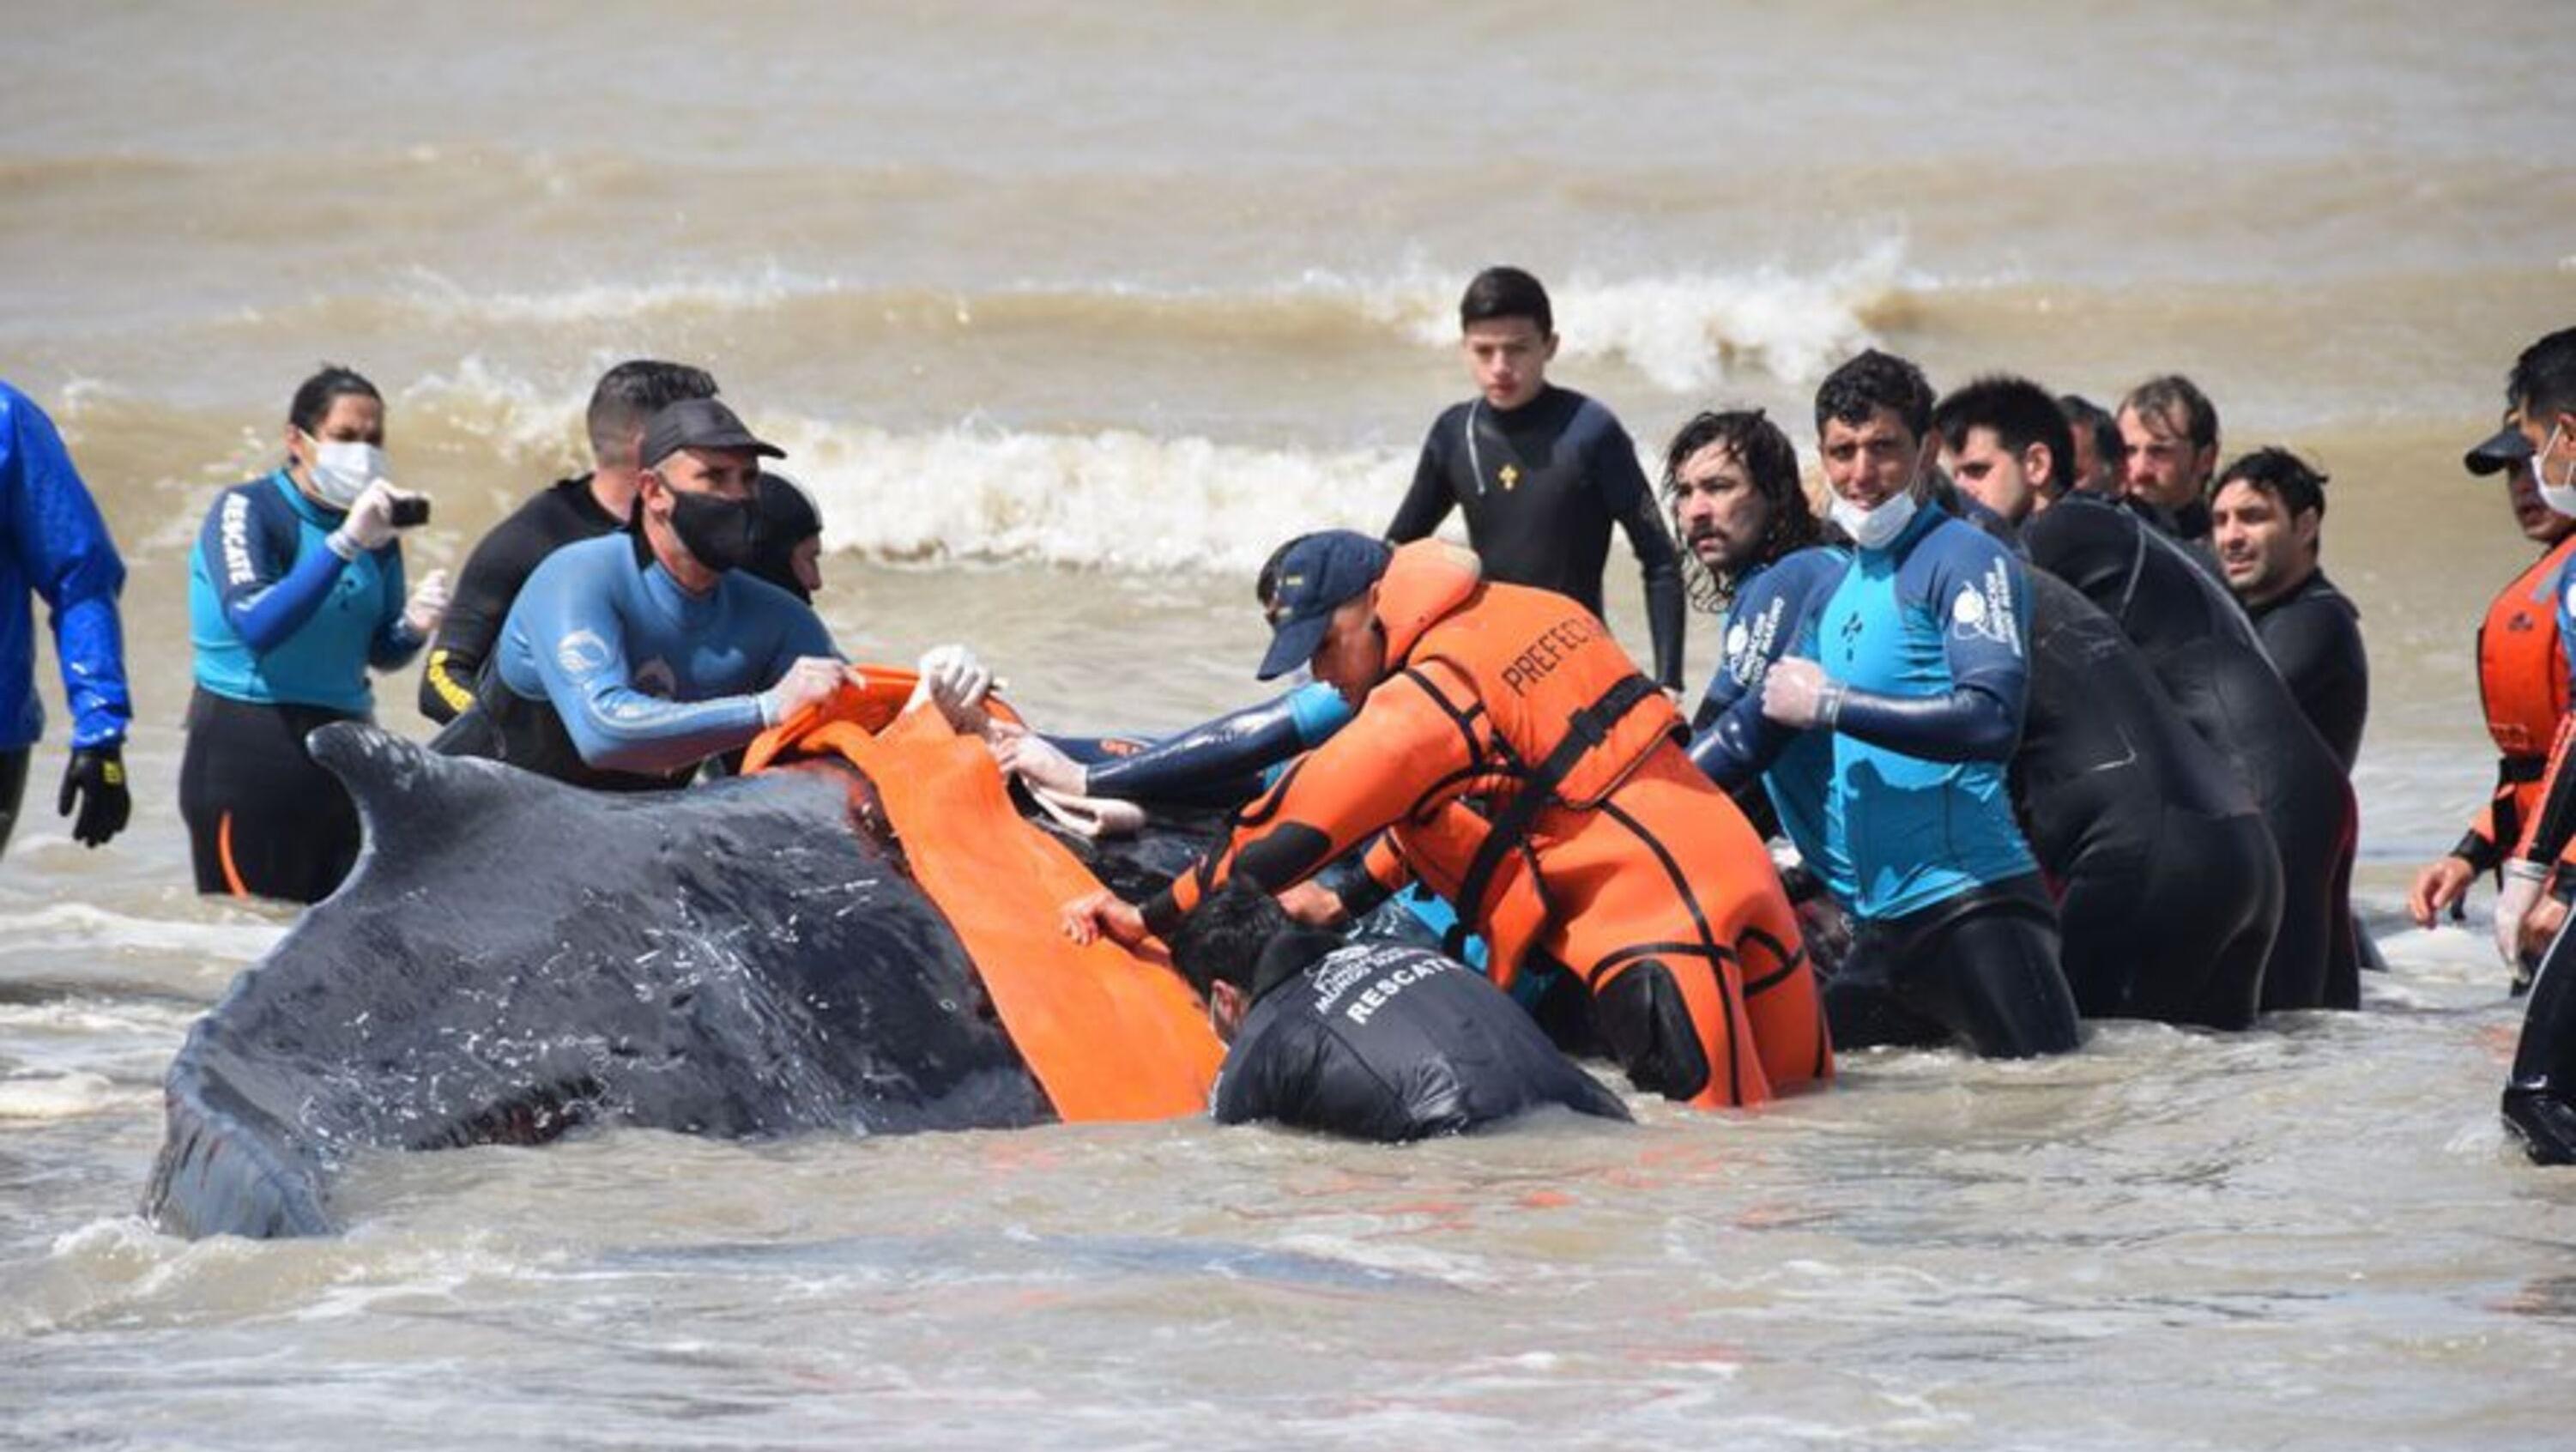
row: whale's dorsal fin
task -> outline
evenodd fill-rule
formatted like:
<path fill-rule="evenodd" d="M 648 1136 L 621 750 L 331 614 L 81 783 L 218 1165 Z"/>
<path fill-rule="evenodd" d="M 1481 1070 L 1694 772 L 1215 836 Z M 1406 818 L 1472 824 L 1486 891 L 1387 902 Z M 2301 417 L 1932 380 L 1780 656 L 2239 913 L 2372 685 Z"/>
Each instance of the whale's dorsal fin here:
<path fill-rule="evenodd" d="M 388 852 L 398 858 L 427 854 L 455 840 L 462 822 L 487 822 L 498 816 L 547 809 L 573 788 L 490 760 L 445 756 L 367 723 L 348 721 L 321 726 L 306 738 L 313 758 L 340 779 L 354 799 L 363 824 L 367 858 Z"/>

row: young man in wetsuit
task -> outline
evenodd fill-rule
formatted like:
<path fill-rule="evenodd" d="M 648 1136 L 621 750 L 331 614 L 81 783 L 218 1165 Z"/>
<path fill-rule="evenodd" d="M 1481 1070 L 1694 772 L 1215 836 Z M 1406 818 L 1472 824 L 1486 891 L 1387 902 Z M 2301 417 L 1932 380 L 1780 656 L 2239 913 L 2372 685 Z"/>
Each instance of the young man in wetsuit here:
<path fill-rule="evenodd" d="M 1937 454 L 1932 391 L 1915 364 L 1871 349 L 1834 370 L 1817 392 L 1815 415 L 1834 519 L 1855 542 L 1854 557 L 1817 606 L 1793 653 L 1772 663 L 1763 680 L 1761 713 L 1769 722 L 1830 740 L 1833 758 L 1822 801 L 1795 806 L 1824 825 L 1834 894 L 1859 924 L 1852 949 L 1828 991 L 1837 1039 L 1893 1037 L 1914 1041 L 1933 1025 L 1983 1055 L 2017 1057 L 2063 1052 L 2078 1045 L 2076 1010 L 2060 969 L 2056 914 L 2012 814 L 2005 773 L 2020 735 L 2028 684 L 2028 590 L 2020 561 L 1989 536 L 1920 499 Z"/>
<path fill-rule="evenodd" d="M 2536 972 L 2502 1107 L 2504 1117 L 2538 1163 L 2576 1163 L 2576 934 L 2561 926 L 2550 941 Z M 2506 389 L 2519 431 L 2532 450 L 2530 466 L 2543 503 L 2562 515 L 2576 516 L 2576 328 L 2567 328 L 2538 339 L 2517 358 Z M 2514 963 L 2529 920 L 2559 859 L 2576 835 L 2576 714 L 2562 714 L 2552 746 L 2540 802 L 2507 863 L 2495 914 L 2495 938 L 2503 961 Z M 2556 589 L 2558 624 L 2562 641 L 2576 628 L 2576 580 L 2562 577 Z"/>
<path fill-rule="evenodd" d="M 631 360 L 612 367 L 597 382 L 587 408 L 586 430 L 595 463 L 592 472 L 560 481 L 533 496 L 486 534 L 469 555 L 438 633 L 428 650 L 419 691 L 419 708 L 432 722 L 447 723 L 472 706 L 479 674 L 522 587 L 540 562 L 559 547 L 623 530 L 632 513 L 643 463 L 639 456 L 645 424 L 663 408 L 682 399 L 715 397 L 717 382 L 702 369 L 653 360 Z"/>
<path fill-rule="evenodd" d="M 131 808 L 121 751 L 131 725 L 117 603 L 126 572 L 107 527 L 50 418 L 24 393 L 0 381 L 0 852 L 5 850 L 21 806 L 31 754 L 45 723 L 35 686 L 33 597 L 42 597 L 49 609 L 65 697 L 73 718 L 69 758 L 57 798 L 58 813 L 73 818 L 73 838 L 89 848 L 104 844 L 125 827 Z"/>
<path fill-rule="evenodd" d="M 2571 666 L 2558 627 L 2557 604 L 2571 561 L 2576 559 L 2576 518 L 2558 513 L 2542 501 L 2529 462 L 2533 450 L 2508 411 L 2502 429 L 2464 454 L 2463 467 L 2474 476 L 2505 475 L 2507 499 L 2518 529 L 2543 552 L 2494 597 L 2476 635 L 2480 699 L 2498 756 L 2496 784 L 2457 846 L 2419 872 L 2409 896 L 2410 912 L 2419 926 L 2431 928 L 2440 912 L 2456 907 L 2477 875 L 2497 872 L 2539 804 L 2550 741 L 2568 708 Z M 2564 912 L 2541 903 L 2515 956 L 2514 992 L 2526 992 L 2536 951 L 2530 937 L 2554 933 Z M 2562 862 L 2555 878 L 2562 887 L 2576 881 Z"/>
<path fill-rule="evenodd" d="M 2279 923 L 2282 889 L 2279 854 L 2248 790 L 2175 708 L 2147 663 L 2111 620 L 2070 586 L 2041 570 L 2030 572 L 2031 670 L 2023 736 L 2012 763 L 2013 796 L 2029 842 L 2057 891 L 2064 972 L 2083 1017 L 2138 1017 L 2232 1029 L 2247 1027 L 2257 1014 L 2263 968 Z M 1952 478 L 2016 531 L 2059 494 L 2059 460 L 2080 451 L 2061 405 L 2028 379 L 1992 375 L 1953 391 L 1934 410 Z"/>
<path fill-rule="evenodd" d="M 1104 892 L 1068 905 L 1069 926 L 1132 943 L 1173 928 L 1204 898 L 1238 877 L 1275 894 L 1299 887 L 1325 865 L 1382 832 L 1368 854 L 1369 884 L 1381 894 L 1418 879 L 1455 905 L 1460 921 L 1487 940 L 1495 983 L 1508 988 L 1525 968 L 1563 967 L 1588 989 L 1600 1035 L 1639 1088 L 1706 1108 L 1752 1105 L 1833 1072 L 1814 981 L 1793 916 L 1758 836 L 1682 754 L 1676 711 L 1588 611 L 1558 593 L 1482 580 L 1473 554 L 1433 540 L 1395 548 L 1346 530 L 1304 536 L 1276 555 L 1260 589 L 1275 633 L 1259 674 L 1271 679 L 1303 663 L 1359 707 L 1355 718 L 1238 814 L 1229 835 L 1140 908 Z"/>
<path fill-rule="evenodd" d="M 1436 952 L 1386 941 L 1347 941 L 1337 934 L 1296 926 L 1269 894 L 1238 878 L 1199 905 L 1170 938 L 1172 964 L 1208 1004 L 1210 1021 L 1228 1048 L 1211 1100 L 1211 1117 L 1228 1125 L 1262 1120 L 1386 1143 L 1468 1132 L 1549 1104 L 1605 1119 L 1631 1118 L 1618 1097 L 1561 1055 L 1523 1010 L 1471 970 Z"/>
<path fill-rule="evenodd" d="M 564 546 L 537 566 L 510 612 L 471 711 L 450 725 L 432 745 L 451 754 L 491 757 L 574 784 L 615 790 L 678 787 L 701 761 L 745 745 L 762 730 L 833 694 L 844 674 L 829 634 L 809 607 L 748 571 L 757 540 L 754 491 L 759 457 L 784 457 L 714 398 L 676 401 L 653 416 L 641 442 L 637 519 L 632 531 Z"/>
<path fill-rule="evenodd" d="M 1677 557 L 1629 435 L 1605 406 L 1581 394 L 1549 384 L 1544 375 L 1558 347 L 1548 295 L 1536 278 L 1516 267 L 1493 267 L 1475 277 L 1461 300 L 1462 347 L 1480 395 L 1443 413 L 1427 436 L 1413 482 L 1385 533 L 1397 545 L 1429 537 L 1453 508 L 1464 510 L 1470 539 L 1490 581 L 1557 591 L 1597 617 L 1603 615 L 1602 577 L 1613 523 L 1625 533 L 1643 572 L 1655 681 L 1676 694 L 1681 687 L 1686 610 Z"/>
<path fill-rule="evenodd" d="M 2218 459 L 2219 419 L 2214 405 L 2196 385 L 2181 375 L 2161 375 L 2137 386 L 2122 400 L 2116 422 L 2123 442 L 2122 485 L 2125 496 L 2144 507 L 2166 533 L 2187 543 L 2205 540 L 2210 530 L 2206 489 Z"/>
<path fill-rule="evenodd" d="M 2212 542 L 2227 583 L 2252 618 L 2276 667 L 2348 775 L 2354 764 L 2368 709 L 2368 663 L 2355 608 L 2324 574 L 2319 562 L 2327 477 L 2287 450 L 2269 446 L 2234 460 L 2221 473 L 2211 504 Z"/>
<path fill-rule="evenodd" d="M 2355 844 L 2353 796 L 2346 775 L 2272 665 L 2252 624 L 2209 567 L 2131 508 L 2072 491 L 2046 512 L 2032 517 L 2020 533 L 2032 564 L 2072 586 L 2115 622 L 2145 658 L 2175 706 L 2251 791 L 2280 852 L 2284 887 L 2282 919 L 2263 973 L 2264 1010 L 2359 1006 L 2358 944 L 2348 906 L 2349 871 Z"/>

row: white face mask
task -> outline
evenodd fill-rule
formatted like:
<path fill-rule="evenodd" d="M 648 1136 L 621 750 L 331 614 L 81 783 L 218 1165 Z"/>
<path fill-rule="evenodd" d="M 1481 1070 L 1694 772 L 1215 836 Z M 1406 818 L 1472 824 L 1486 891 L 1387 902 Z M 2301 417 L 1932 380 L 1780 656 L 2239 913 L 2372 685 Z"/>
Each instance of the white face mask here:
<path fill-rule="evenodd" d="M 315 455 L 309 471 L 314 495 L 332 508 L 346 510 L 371 481 L 389 474 L 385 451 L 375 445 L 359 441 L 314 441 L 308 433 Z"/>
<path fill-rule="evenodd" d="M 1863 549 L 1882 550 L 1894 543 L 1914 517 L 1918 506 L 1911 486 L 1892 495 L 1874 508 L 1865 508 L 1839 496 L 1832 501 L 1829 512 L 1832 519 Z"/>
<path fill-rule="evenodd" d="M 2551 510 L 2563 516 L 2576 517 L 2576 468 L 2571 468 L 2565 479 L 2557 483 L 2551 481 L 2548 462 L 2565 429 L 2562 424 L 2553 428 L 2547 440 L 2534 455 L 2530 462 L 2536 484 L 2544 501 Z"/>

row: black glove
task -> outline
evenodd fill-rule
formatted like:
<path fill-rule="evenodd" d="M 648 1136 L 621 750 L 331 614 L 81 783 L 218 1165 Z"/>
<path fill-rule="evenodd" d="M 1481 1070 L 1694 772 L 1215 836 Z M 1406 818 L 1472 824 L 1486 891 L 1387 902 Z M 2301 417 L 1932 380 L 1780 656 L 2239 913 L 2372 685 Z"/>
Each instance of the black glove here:
<path fill-rule="evenodd" d="M 58 815 L 72 816 L 76 799 L 80 810 L 73 827 L 74 838 L 91 849 L 103 845 L 127 825 L 131 806 L 119 744 L 111 743 L 96 747 L 72 750 L 58 798 Z"/>

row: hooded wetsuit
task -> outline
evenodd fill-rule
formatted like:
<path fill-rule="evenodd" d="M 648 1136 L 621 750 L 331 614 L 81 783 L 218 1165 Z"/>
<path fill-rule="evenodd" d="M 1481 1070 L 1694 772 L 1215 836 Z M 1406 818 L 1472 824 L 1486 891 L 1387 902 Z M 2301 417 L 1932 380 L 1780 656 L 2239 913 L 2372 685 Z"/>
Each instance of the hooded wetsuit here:
<path fill-rule="evenodd" d="M 114 747 L 126 738 L 132 715 L 125 677 L 117 603 L 125 569 L 99 512 L 51 421 L 24 393 L 0 381 L 0 849 L 5 849 L 25 781 L 28 753 L 41 735 L 45 715 L 33 681 L 34 623 L 30 595 L 43 597 L 49 609 L 64 692 L 73 717 L 72 748 Z"/>
<path fill-rule="evenodd" d="M 2019 738 L 2027 691 L 2028 616 L 2025 571 L 2009 551 L 1979 531 L 1927 503 L 1886 549 L 1860 549 L 1820 606 L 1795 651 L 1815 661 L 1840 691 L 1839 704 L 1812 731 L 1831 735 L 1834 763 L 1822 806 L 1828 883 L 1858 925 L 1852 952 L 1826 989 L 1837 1042 L 1920 1041 L 1937 1029 L 1989 1056 L 2023 1056 L 2071 1050 L 2077 1041 L 2075 1009 L 2059 968 L 2056 926 L 2032 858 L 2012 815 L 2005 770 Z"/>
<path fill-rule="evenodd" d="M 1603 614 L 1602 580 L 1613 523 L 1626 533 L 1643 572 L 1656 681 L 1671 690 L 1681 688 L 1687 610 L 1679 557 L 1629 435 L 1605 406 L 1579 393 L 1547 384 L 1532 401 L 1506 413 L 1475 399 L 1443 412 L 1427 436 L 1411 487 L 1385 532 L 1398 545 L 1428 537 L 1453 508 L 1464 510 L 1470 538 L 1489 580 L 1557 591 L 1597 616 Z"/>
<path fill-rule="evenodd" d="M 303 738 L 324 723 L 373 718 L 368 670 L 398 670 L 423 644 L 404 619 L 406 593 L 399 542 L 342 559 L 327 541 L 347 516 L 314 503 L 283 470 L 224 491 L 210 511 L 191 561 L 190 606 L 196 689 L 189 712 L 179 791 L 200 891 L 314 902 L 333 890 L 355 860 L 361 838 L 355 806 L 337 779 L 309 758 Z"/>
<path fill-rule="evenodd" d="M 2283 918 L 2264 972 L 2262 1007 L 2269 1010 L 2359 1005 L 2358 960 L 2347 899 L 2354 817 L 2350 783 L 2267 657 L 2253 627 L 2231 596 L 2178 546 L 2127 510 L 2083 496 L 2070 496 L 2027 522 L 2022 533 L 2033 563 L 2072 585 L 2117 622 L 2145 657 L 2184 718 L 2234 767 L 2261 807 L 2283 861 Z"/>
<path fill-rule="evenodd" d="M 451 603 L 428 652 L 419 691 L 419 708 L 432 722 L 450 722 L 473 704 L 476 680 L 522 587 L 540 562 L 565 545 L 615 532 L 624 524 L 601 507 L 590 487 L 591 474 L 559 481 L 524 502 L 477 543 L 461 570 Z"/>
<path fill-rule="evenodd" d="M 538 565 L 509 614 L 474 710 L 450 725 L 432 745 L 450 754 L 489 757 L 579 785 L 619 789 L 677 787 L 701 760 L 749 743 L 767 724 L 757 693 L 778 680 L 798 657 L 838 655 L 828 632 L 811 610 L 786 592 L 741 570 L 723 572 L 704 595 L 687 592 L 654 560 L 639 534 L 625 533 L 563 547 Z"/>
<path fill-rule="evenodd" d="M 1211 1098 L 1211 1113 L 1223 1124 L 1266 1120 L 1369 1140 L 1400 1141 L 1467 1132 L 1549 1104 L 1604 1118 L 1630 1118 L 1619 1098 L 1560 1054 L 1522 1010 L 1471 971 L 1440 954 L 1389 942 L 1346 943 L 1330 934 L 1294 931 L 1270 942 L 1255 973 L 1256 994 L 1228 1052 Z"/>
<path fill-rule="evenodd" d="M 2348 776 L 2356 760 L 2368 709 L 2369 669 L 2355 605 L 2319 570 L 2312 571 L 2299 587 L 2247 610 L 2273 662 L 2307 717 L 2328 744 Z"/>

